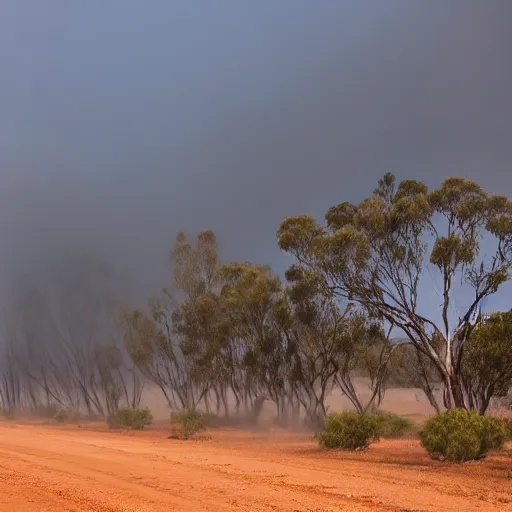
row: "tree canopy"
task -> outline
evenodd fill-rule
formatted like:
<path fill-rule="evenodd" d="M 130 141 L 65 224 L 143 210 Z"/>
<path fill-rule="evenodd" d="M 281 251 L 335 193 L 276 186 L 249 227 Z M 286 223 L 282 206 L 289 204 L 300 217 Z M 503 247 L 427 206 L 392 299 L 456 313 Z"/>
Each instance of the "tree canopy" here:
<path fill-rule="evenodd" d="M 359 414 L 379 409 L 388 385 L 422 388 L 433 408 L 463 408 L 484 414 L 493 398 L 507 395 L 512 385 L 512 310 L 482 317 L 481 304 L 509 281 L 512 264 L 512 200 L 485 192 L 477 183 L 461 178 L 448 178 L 432 191 L 421 181 L 405 180 L 398 183 L 390 173 L 384 175 L 371 195 L 356 204 L 343 202 L 328 209 L 321 224 L 308 214 L 284 219 L 277 233 L 279 247 L 295 258 L 283 277 L 257 262 L 224 260 L 213 230 L 200 231 L 193 237 L 179 232 L 169 256 L 172 273 L 167 288 L 141 306 L 124 308 L 119 319 L 120 334 L 110 322 L 114 302 L 110 299 L 109 270 L 103 265 L 86 266 L 81 274 L 65 280 L 57 302 L 49 300 L 38 286 L 23 287 L 12 318 L 20 319 L 6 345 L 0 367 L 0 406 L 10 408 L 56 404 L 114 416 L 122 405 L 137 406 L 145 381 L 159 387 L 172 409 L 194 410 L 199 407 L 220 416 L 257 418 L 265 401 L 273 402 L 279 422 L 298 421 L 299 416 L 314 426 L 328 414 L 328 397 L 334 390 L 344 395 Z"/>
<path fill-rule="evenodd" d="M 439 373 L 444 383 L 444 406 L 449 407 L 471 407 L 468 390 L 461 375 L 463 348 L 473 330 L 472 322 L 482 299 L 495 293 L 509 279 L 512 262 L 512 203 L 508 198 L 487 193 L 475 182 L 461 178 L 446 178 L 440 187 L 431 191 L 421 181 L 405 180 L 397 184 L 394 175 L 388 173 L 379 182 L 373 194 L 356 205 L 344 202 L 330 208 L 325 215 L 326 223 L 320 226 L 309 214 L 285 219 L 277 232 L 281 249 L 292 254 L 297 261 L 288 273 L 308 275 L 317 280 L 335 296 L 355 302 L 406 335 L 420 353 L 428 357 Z M 441 307 L 436 316 L 420 307 L 422 278 L 430 271 L 429 266 L 437 271 L 441 281 Z M 462 315 L 454 321 L 450 317 L 450 308 L 456 280 L 464 283 L 466 296 L 471 297 Z M 481 246 L 485 238 L 485 251 Z"/>

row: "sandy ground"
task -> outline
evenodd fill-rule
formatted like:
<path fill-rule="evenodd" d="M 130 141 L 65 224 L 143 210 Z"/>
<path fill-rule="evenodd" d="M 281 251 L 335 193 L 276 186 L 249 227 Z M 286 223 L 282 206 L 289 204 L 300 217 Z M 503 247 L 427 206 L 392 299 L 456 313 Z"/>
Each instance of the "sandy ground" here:
<path fill-rule="evenodd" d="M 446 512 L 512 510 L 512 453 L 491 456 L 485 461 L 459 465 L 451 465 L 428 460 L 416 440 L 382 441 L 363 453 L 326 452 L 318 448 L 309 435 L 288 433 L 281 431 L 252 432 L 233 430 L 212 430 L 210 438 L 186 442 L 167 439 L 167 431 L 158 429 L 140 433 L 106 431 L 99 427 L 85 426 L 62 427 L 58 426 L 24 425 L 2 422 L 0 426 L 0 512 L 190 512 L 273 511 L 280 512 L 389 511 Z"/>

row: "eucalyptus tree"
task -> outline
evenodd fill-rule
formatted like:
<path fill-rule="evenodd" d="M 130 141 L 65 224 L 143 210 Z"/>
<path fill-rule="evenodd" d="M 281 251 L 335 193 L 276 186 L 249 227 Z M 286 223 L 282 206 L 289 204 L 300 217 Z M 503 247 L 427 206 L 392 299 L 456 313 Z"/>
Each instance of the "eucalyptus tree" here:
<path fill-rule="evenodd" d="M 138 371 L 127 363 L 125 355 L 118 345 L 114 342 L 110 342 L 103 344 L 97 344 L 95 348 L 93 357 L 97 375 L 99 394 L 101 398 L 101 402 L 105 405 L 107 416 L 115 416 L 118 412 L 120 405 L 125 405 L 133 407 L 137 407 L 140 403 L 144 384 Z"/>
<path fill-rule="evenodd" d="M 381 323 L 372 318 L 364 310 L 352 312 L 344 326 L 340 353 L 338 357 L 338 370 L 335 376 L 335 382 L 351 402 L 357 412 L 362 413 L 377 410 L 381 404 L 385 394 L 390 376 L 394 369 L 394 352 L 398 348 L 390 339 L 390 332 L 385 332 Z M 356 386 L 355 381 L 356 377 L 363 377 L 367 384 Z"/>
<path fill-rule="evenodd" d="M 314 273 L 296 267 L 287 272 L 289 283 L 287 293 L 290 299 L 289 320 L 285 332 L 295 340 L 295 364 L 294 375 L 295 388 L 311 421 L 325 417 L 327 410 L 325 403 L 328 393 L 336 386 L 348 398 L 356 410 L 361 413 L 378 408 L 383 398 L 388 380 L 391 357 L 395 347 L 389 340 L 389 332 L 385 334 L 381 321 L 371 317 L 367 311 L 352 302 L 340 302 Z M 364 381 L 368 383 L 367 389 L 355 383 L 358 377 L 364 377 Z"/>
<path fill-rule="evenodd" d="M 479 320 L 464 348 L 464 355 L 462 359 L 462 376 L 469 393 L 470 405 L 481 414 L 485 413 L 493 397 L 506 397 L 512 386 L 512 310 L 507 312 L 499 312 L 491 314 L 489 318 Z"/>
<path fill-rule="evenodd" d="M 229 341 L 226 347 L 227 366 L 230 377 L 230 384 L 235 396 L 237 410 L 241 402 L 255 411 L 264 396 L 275 402 L 279 416 L 286 416 L 288 406 L 293 405 L 291 386 L 289 379 L 290 349 L 284 336 L 278 318 L 282 294 L 280 278 L 273 274 L 268 266 L 234 262 L 222 267 L 220 272 L 224 283 L 221 296 L 225 318 L 229 325 Z"/>
<path fill-rule="evenodd" d="M 474 408 L 468 387 L 462 375 L 463 349 L 473 330 L 472 321 L 483 299 L 495 293 L 509 280 L 512 261 L 512 203 L 508 198 L 487 193 L 475 182 L 461 178 L 446 178 L 440 187 L 431 191 L 421 181 L 405 180 L 397 184 L 394 176 L 388 173 L 382 178 L 373 194 L 358 204 L 344 202 L 328 209 L 325 225 L 318 224 L 309 214 L 285 219 L 278 230 L 279 247 L 295 256 L 295 266 L 321 279 L 325 287 L 337 296 L 357 303 L 396 330 L 401 330 L 419 352 L 431 360 L 443 382 L 443 399 L 445 407 Z M 431 304 L 426 308 L 421 296 L 427 288 L 429 272 L 436 272 L 441 284 L 439 308 Z M 451 313 L 457 282 L 462 282 L 467 304 L 457 319 Z"/>
<path fill-rule="evenodd" d="M 216 399 L 217 413 L 222 403 L 225 415 L 229 414 L 227 391 L 229 383 L 229 367 L 226 363 L 225 348 L 228 342 L 228 333 L 229 327 L 225 319 L 219 295 L 209 291 L 192 299 L 188 299 L 181 303 L 172 314 L 172 328 L 176 338 L 176 342 L 187 366 L 188 375 L 189 399 L 188 408 L 195 408 L 199 402 L 204 400 L 208 401 L 208 395 L 212 390 Z"/>
<path fill-rule="evenodd" d="M 290 354 L 292 361 L 290 372 L 293 393 L 306 412 L 306 421 L 313 426 L 323 420 L 327 414 L 326 399 L 333 387 L 338 370 L 340 357 L 344 340 L 343 336 L 346 323 L 350 314 L 350 307 L 343 309 L 329 296 L 318 290 L 318 282 L 299 272 L 287 273 L 287 277 L 291 284 L 285 293 L 285 301 L 281 307 L 280 316 L 281 325 L 291 348 Z"/>
<path fill-rule="evenodd" d="M 123 312 L 121 322 L 124 332 L 125 345 L 133 361 L 146 378 L 158 386 L 162 391 L 171 407 L 193 409 L 205 398 L 211 386 L 213 359 L 211 355 L 215 347 L 213 324 L 218 325 L 215 306 L 216 300 L 215 292 L 219 267 L 216 238 L 212 231 L 203 231 L 197 234 L 195 244 L 190 242 L 184 233 L 178 233 L 170 258 L 173 268 L 173 278 L 170 289 L 164 289 L 162 297 L 150 300 L 147 308 L 127 310 Z"/>

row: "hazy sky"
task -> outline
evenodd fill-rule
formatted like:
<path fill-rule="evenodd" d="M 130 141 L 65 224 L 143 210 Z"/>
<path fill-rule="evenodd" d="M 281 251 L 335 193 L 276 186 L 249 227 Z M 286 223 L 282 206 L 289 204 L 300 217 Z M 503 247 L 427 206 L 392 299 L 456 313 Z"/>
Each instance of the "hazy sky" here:
<path fill-rule="evenodd" d="M 490 191 L 512 195 L 512 4 L 511 0 L 260 0 L 256 1 L 88 0 L 2 0 L 0 10 L 0 228 L 2 276 L 30 272 L 73 251 L 89 250 L 115 263 L 144 287 L 158 287 L 166 271 L 165 257 L 178 230 L 216 229 L 227 256 L 284 265 L 274 235 L 283 216 L 307 212 L 321 216 L 330 205 L 346 200 L 357 201 L 370 193 L 380 175 L 390 170 L 402 178 L 420 178 L 434 186 L 447 174 L 479 179 Z"/>

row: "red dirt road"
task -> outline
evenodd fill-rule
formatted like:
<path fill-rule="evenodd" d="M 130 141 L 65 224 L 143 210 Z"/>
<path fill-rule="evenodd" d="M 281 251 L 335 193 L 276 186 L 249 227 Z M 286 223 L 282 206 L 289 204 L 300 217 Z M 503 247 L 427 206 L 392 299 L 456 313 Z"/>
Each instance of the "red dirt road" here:
<path fill-rule="evenodd" d="M 461 465 L 449 465 L 431 461 L 426 457 L 416 441 L 388 441 L 374 444 L 367 453 L 329 453 L 319 450 L 307 437 L 288 434 L 259 434 L 236 431 L 212 431 L 212 440 L 186 442 L 166 439 L 165 432 L 115 433 L 74 427 L 26 426 L 2 423 L 0 427 L 0 512 L 232 512 L 236 511 L 313 512 L 398 512 L 402 511 L 445 512 L 512 510 L 512 455 L 490 456 L 486 461 Z"/>

